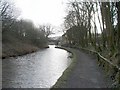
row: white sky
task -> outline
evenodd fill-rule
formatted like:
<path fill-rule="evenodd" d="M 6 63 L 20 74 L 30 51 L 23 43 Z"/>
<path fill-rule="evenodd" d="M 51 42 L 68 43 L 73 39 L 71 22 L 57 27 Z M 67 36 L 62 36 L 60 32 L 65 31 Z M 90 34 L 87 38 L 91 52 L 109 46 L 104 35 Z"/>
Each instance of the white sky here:
<path fill-rule="evenodd" d="M 14 0 L 17 7 L 18 8 L 20 9 L 21 13 L 21 14 L 19 18 L 28 19 L 32 20 L 36 25 L 41 24 L 45 24 L 49 23 L 54 26 L 57 27 L 61 27 L 59 26 L 63 23 L 65 15 L 66 6 L 65 1 L 68 1 L 66 0 Z"/>
<path fill-rule="evenodd" d="M 21 12 L 21 14 L 19 18 L 28 19 L 32 20 L 34 23 L 34 24 L 38 25 L 47 24 L 47 23 L 52 25 L 57 28 L 55 28 L 57 34 L 55 35 L 58 36 L 62 34 L 63 34 L 62 29 L 61 32 L 59 32 L 61 28 L 60 28 L 64 21 L 64 16 L 65 18 L 66 14 L 65 12 L 67 7 L 66 8 L 66 4 L 68 0 L 14 0 L 17 8 L 19 8 Z M 99 28 L 100 28 L 98 24 L 98 32 L 100 32 Z M 98 19 L 96 19 L 96 21 L 99 25 Z M 53 36 L 55 36 L 54 34 Z"/>
<path fill-rule="evenodd" d="M 63 19 L 65 15 L 65 4 L 66 3 L 62 2 L 66 0 L 15 0 L 16 5 L 19 9 L 20 7 L 21 12 L 21 16 L 20 17 L 27 19 L 29 19 L 33 21 L 37 24 L 41 24 L 50 23 L 53 25 L 58 26 L 63 23 Z"/>

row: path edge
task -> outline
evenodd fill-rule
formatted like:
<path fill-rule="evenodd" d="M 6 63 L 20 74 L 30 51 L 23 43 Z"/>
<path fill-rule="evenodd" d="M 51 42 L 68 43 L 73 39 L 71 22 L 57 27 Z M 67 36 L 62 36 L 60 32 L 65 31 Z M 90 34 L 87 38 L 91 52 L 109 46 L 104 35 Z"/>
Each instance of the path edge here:
<path fill-rule="evenodd" d="M 75 52 L 74 51 L 72 48 L 65 47 L 61 47 L 58 46 L 54 48 L 58 48 L 63 49 L 71 53 L 72 55 L 71 59 L 72 61 L 69 67 L 65 70 L 61 76 L 57 81 L 55 84 L 56 85 L 53 85 L 50 89 L 50 90 L 54 90 L 56 88 L 65 88 L 62 86 L 66 84 L 67 76 L 68 78 L 70 74 L 76 64 L 77 61 Z"/>

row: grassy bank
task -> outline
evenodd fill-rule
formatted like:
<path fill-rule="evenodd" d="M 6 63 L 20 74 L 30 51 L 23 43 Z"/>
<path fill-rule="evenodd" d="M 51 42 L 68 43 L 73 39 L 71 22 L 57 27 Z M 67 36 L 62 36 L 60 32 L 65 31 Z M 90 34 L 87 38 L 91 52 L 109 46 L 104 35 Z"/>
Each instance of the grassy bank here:
<path fill-rule="evenodd" d="M 77 61 L 76 56 L 73 49 L 65 47 L 55 47 L 58 48 L 65 49 L 66 50 L 71 53 L 72 53 L 72 62 L 68 68 L 64 71 L 62 76 L 60 77 L 56 83 L 51 89 L 52 90 L 55 88 L 64 88 L 63 85 L 65 86 L 67 78 L 67 76 L 68 78 L 70 74 L 76 64 Z"/>
<path fill-rule="evenodd" d="M 20 43 L 19 45 L 14 45 L 10 44 L 12 45 L 6 44 L 5 44 L 1 47 L 3 47 L 2 52 L 2 58 L 5 59 L 3 58 L 14 57 L 20 55 L 22 55 L 33 52 L 39 49 L 38 48 L 38 47 L 33 46 L 28 44 L 24 44 Z"/>
<path fill-rule="evenodd" d="M 33 44 L 29 43 L 26 42 L 26 43 L 21 40 L 15 39 L 13 40 L 12 38 L 13 41 L 12 42 L 8 42 L 2 43 L 2 56 L 1 56 L 3 60 L 5 58 L 18 56 L 23 55 L 34 52 L 40 49 L 40 48 L 44 48 L 49 47 L 47 45 L 43 46 L 37 46 Z"/>

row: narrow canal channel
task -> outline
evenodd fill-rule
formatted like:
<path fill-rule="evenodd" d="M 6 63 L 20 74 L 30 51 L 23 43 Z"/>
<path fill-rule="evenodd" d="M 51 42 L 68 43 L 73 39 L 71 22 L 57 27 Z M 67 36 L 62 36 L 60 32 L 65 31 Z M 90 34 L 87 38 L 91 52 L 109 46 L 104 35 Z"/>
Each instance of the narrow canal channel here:
<path fill-rule="evenodd" d="M 5 88 L 49 88 L 53 86 L 64 71 L 70 64 L 71 63 L 71 59 L 69 58 L 70 54 L 70 53 L 66 51 L 61 49 L 55 48 L 55 45 L 50 45 L 49 48 L 40 50 L 37 52 L 30 54 L 26 54 L 28 55 L 21 56 L 14 58 L 4 59 L 2 62 L 2 87 Z"/>

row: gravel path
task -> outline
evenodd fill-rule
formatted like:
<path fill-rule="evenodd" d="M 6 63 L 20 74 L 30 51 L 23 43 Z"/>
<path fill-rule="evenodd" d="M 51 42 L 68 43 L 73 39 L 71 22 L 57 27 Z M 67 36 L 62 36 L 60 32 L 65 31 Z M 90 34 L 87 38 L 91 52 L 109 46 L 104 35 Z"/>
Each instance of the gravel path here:
<path fill-rule="evenodd" d="M 70 73 L 70 74 L 65 81 L 66 83 L 67 84 L 62 83 L 64 84 L 60 85 L 60 87 L 65 88 L 104 88 L 109 87 L 107 86 L 111 83 L 107 82 L 109 80 L 106 80 L 105 75 L 105 74 L 97 64 L 97 62 L 96 58 L 95 58 L 88 54 L 84 53 L 81 51 L 74 49 L 72 49 L 72 52 L 74 52 L 76 56 L 77 62 L 73 69 Z"/>

